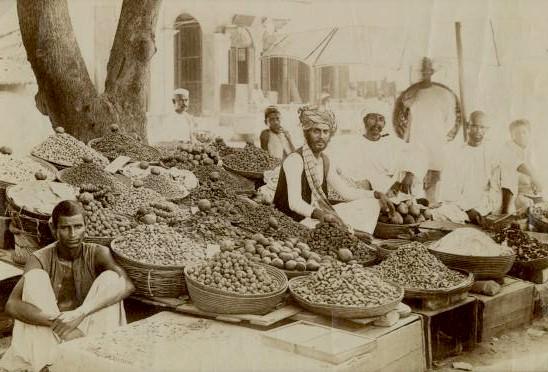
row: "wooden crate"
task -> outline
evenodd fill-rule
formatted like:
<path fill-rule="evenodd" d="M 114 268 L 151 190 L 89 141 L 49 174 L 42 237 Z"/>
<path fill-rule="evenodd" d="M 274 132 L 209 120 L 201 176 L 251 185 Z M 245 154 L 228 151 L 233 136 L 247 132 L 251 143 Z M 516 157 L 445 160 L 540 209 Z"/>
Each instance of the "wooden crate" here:
<path fill-rule="evenodd" d="M 487 341 L 507 330 L 525 325 L 531 322 L 533 314 L 534 284 L 525 281 L 508 277 L 505 277 L 504 283 L 500 292 L 494 296 L 489 296 L 474 294 L 473 295 L 478 301 L 478 342 Z"/>
<path fill-rule="evenodd" d="M 433 311 L 438 310 L 442 310 L 458 304 L 464 301 L 468 298 L 468 292 L 463 293 L 455 294 L 450 295 L 419 299 L 404 299 L 404 303 L 408 305 L 413 309 L 420 310 L 429 310 Z"/>
<path fill-rule="evenodd" d="M 444 359 L 449 356 L 457 354 L 465 350 L 471 350 L 476 346 L 477 332 L 477 302 L 475 298 L 468 296 L 465 300 L 444 308 L 435 310 L 413 309 L 413 313 L 420 315 L 423 319 L 426 364 L 430 369 L 432 366 L 432 361 Z"/>

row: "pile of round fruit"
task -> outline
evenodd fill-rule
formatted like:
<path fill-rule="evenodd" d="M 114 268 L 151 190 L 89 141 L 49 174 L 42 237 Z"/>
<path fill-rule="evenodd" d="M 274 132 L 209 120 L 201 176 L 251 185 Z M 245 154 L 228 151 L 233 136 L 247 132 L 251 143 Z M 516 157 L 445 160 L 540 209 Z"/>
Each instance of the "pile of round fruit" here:
<path fill-rule="evenodd" d="M 37 157 L 55 164 L 71 167 L 82 162 L 84 158 L 89 157 L 96 163 L 103 167 L 109 164 L 109 160 L 90 147 L 86 145 L 72 136 L 64 132 L 62 127 L 55 128 L 56 134 L 48 136 L 45 141 L 34 148 L 31 153 Z"/>
<path fill-rule="evenodd" d="M 0 155 L 0 181 L 7 183 L 14 184 L 36 180 L 45 180 L 52 181 L 56 179 L 56 174 L 46 167 L 29 157 L 17 158 L 13 158 L 7 154 L 5 155 Z"/>
<path fill-rule="evenodd" d="M 457 271 L 452 270 L 447 267 L 436 257 L 428 252 L 427 248 L 418 242 L 413 242 L 406 245 L 401 246 L 380 264 L 375 267 L 383 280 L 398 284 L 405 288 L 434 289 L 445 289 L 457 286 L 463 283 L 467 277 L 463 274 Z"/>
<path fill-rule="evenodd" d="M 231 191 L 237 194 L 242 193 L 253 193 L 255 187 L 253 182 L 245 178 L 227 171 L 221 167 L 213 165 L 205 166 L 196 166 L 192 172 L 195 174 L 201 184 L 206 183 L 210 180 L 216 179 L 224 182 L 225 186 Z"/>
<path fill-rule="evenodd" d="M 109 159 L 113 160 L 120 156 L 126 156 L 136 161 L 158 161 L 160 156 L 158 150 L 143 144 L 137 140 L 129 136 L 122 133 L 118 125 L 115 124 L 110 127 L 111 133 L 94 142 L 92 145 L 93 149 L 99 152 Z"/>
<path fill-rule="evenodd" d="M 93 162 L 92 158 L 85 156 L 83 162 L 73 167 L 65 169 L 61 172 L 60 179 L 64 182 L 79 187 L 85 184 L 93 184 L 110 188 L 122 187 L 121 182 L 117 180 L 115 176 L 103 170 L 103 167 Z"/>
<path fill-rule="evenodd" d="M 83 206 L 86 212 L 84 216 L 86 223 L 86 236 L 91 237 L 100 237 L 113 238 L 124 232 L 136 227 L 137 224 L 131 221 L 129 217 L 117 214 L 108 208 L 99 207 L 99 202 L 94 202 Z"/>
<path fill-rule="evenodd" d="M 101 201 L 105 200 L 106 204 L 104 205 L 119 213 L 127 215 L 134 216 L 141 207 L 145 207 L 151 203 L 158 201 L 165 201 L 165 199 L 158 193 L 150 189 L 143 187 L 142 181 L 134 181 L 133 187 L 126 187 L 116 190 L 116 192 L 108 191 L 99 199 Z"/>
<path fill-rule="evenodd" d="M 198 179 L 191 171 L 174 168 L 166 169 L 162 167 L 156 167 L 150 166 L 150 162 L 136 162 L 128 164 L 121 169 L 121 174 L 133 180 L 143 180 L 150 175 L 153 171 L 155 172 L 159 171 L 161 175 L 169 176 L 172 180 L 176 182 L 179 187 L 182 191 L 191 190 L 198 186 Z"/>
<path fill-rule="evenodd" d="M 184 198 L 189 194 L 188 190 L 184 189 L 168 175 L 162 174 L 158 167 L 151 168 L 151 174 L 146 177 L 142 180 L 143 186 L 157 192 L 164 197 L 169 200 L 179 200 Z"/>
<path fill-rule="evenodd" d="M 422 207 L 413 200 L 408 200 L 410 201 L 402 202 L 394 207 L 397 209 L 391 213 L 385 211 L 381 211 L 378 221 L 382 223 L 401 225 L 405 225 L 426 222 L 424 221 L 433 219 L 431 211 L 427 208 Z"/>
<path fill-rule="evenodd" d="M 175 204 L 167 201 L 155 201 L 146 206 L 143 206 L 138 209 L 135 217 L 140 221 L 146 224 L 164 223 L 172 225 L 184 220 L 188 217 L 188 213 L 186 213 Z"/>
<path fill-rule="evenodd" d="M 280 289 L 282 284 L 263 267 L 253 264 L 249 259 L 242 255 L 234 252 L 220 252 L 205 264 L 195 266 L 188 269 L 187 274 L 194 280 L 206 286 L 233 293 L 248 295 L 268 294 Z"/>
<path fill-rule="evenodd" d="M 307 244 L 300 242 L 294 239 L 283 241 L 279 241 L 271 237 L 267 238 L 260 234 L 254 234 L 251 238 L 244 241 L 242 246 L 235 249 L 238 251 L 253 261 L 258 263 L 262 262 L 279 268 L 291 271 L 314 271 L 318 269 L 322 258 L 319 254 L 313 252 Z M 224 241 L 221 245 L 221 250 L 230 250 L 234 249 L 233 244 L 229 241 Z"/>
<path fill-rule="evenodd" d="M 517 261 L 529 261 L 548 257 L 548 245 L 542 243 L 537 239 L 528 235 L 527 233 L 523 232 L 518 224 L 514 223 L 499 230 L 492 236 L 496 243 L 511 247 L 517 256 Z"/>
<path fill-rule="evenodd" d="M 206 259 L 205 247 L 179 233 L 174 229 L 165 225 L 153 224 L 155 225 L 140 225 L 135 228 L 125 232 L 113 242 L 112 246 L 114 250 L 133 260 L 146 264 L 180 267 L 202 262 Z"/>
<path fill-rule="evenodd" d="M 322 265 L 317 272 L 291 285 L 291 291 L 308 302 L 318 304 L 369 307 L 375 307 L 380 306 L 398 301 L 401 297 L 403 291 L 394 285 L 384 282 L 374 271 L 364 268 L 359 265 L 349 265 L 341 263 L 337 261 L 332 260 Z"/>
<path fill-rule="evenodd" d="M 211 146 L 199 144 L 182 144 L 177 146 L 177 151 L 170 155 L 162 157 L 161 160 L 162 165 L 168 168 L 175 167 L 182 169 L 193 170 L 195 166 L 206 165 L 212 165 L 217 164 L 219 160 L 219 156 L 215 148 Z"/>
<path fill-rule="evenodd" d="M 234 154 L 223 157 L 223 164 L 229 169 L 237 171 L 260 173 L 274 168 L 280 164 L 280 160 L 271 156 L 268 152 L 251 144 L 247 144 L 243 149 Z"/>

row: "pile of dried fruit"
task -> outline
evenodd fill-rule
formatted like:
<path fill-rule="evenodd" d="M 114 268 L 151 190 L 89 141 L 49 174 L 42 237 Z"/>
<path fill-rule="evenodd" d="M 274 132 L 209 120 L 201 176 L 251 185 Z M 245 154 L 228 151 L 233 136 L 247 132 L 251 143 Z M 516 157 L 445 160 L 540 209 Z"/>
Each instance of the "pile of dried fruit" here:
<path fill-rule="evenodd" d="M 382 279 L 400 285 L 405 288 L 432 289 L 446 289 L 457 286 L 465 281 L 467 277 L 461 273 L 448 268 L 437 258 L 433 255 L 421 243 L 413 242 L 406 245 L 401 246 L 380 264 L 376 267 Z"/>
<path fill-rule="evenodd" d="M 56 174 L 46 167 L 29 157 L 20 158 L 20 159 L 12 157 L 8 155 L 0 155 L 0 181 L 8 183 L 15 184 L 36 180 L 46 180 L 51 181 L 55 180 Z"/>
<path fill-rule="evenodd" d="M 140 225 L 122 234 L 113 244 L 113 249 L 132 259 L 145 264 L 149 264 L 169 266 L 185 266 L 191 264 L 203 262 L 206 258 L 205 247 L 179 233 L 169 226 L 156 224 L 154 225 Z"/>
<path fill-rule="evenodd" d="M 265 268 L 258 265 L 253 265 L 249 259 L 238 253 L 225 251 L 218 254 L 205 264 L 190 268 L 187 273 L 192 279 L 204 285 L 229 292 L 243 294 L 264 294 L 271 293 L 279 289 L 281 285 L 276 278 L 270 275 Z"/>
<path fill-rule="evenodd" d="M 177 229 L 186 235 L 192 236 L 197 239 L 204 239 L 206 242 L 215 244 L 224 239 L 246 239 L 252 234 L 235 226 L 227 219 L 222 215 L 199 212 L 183 220 L 180 219 L 178 222 L 183 222 L 176 225 Z"/>
<path fill-rule="evenodd" d="M 385 211 L 381 211 L 378 221 L 383 223 L 392 224 L 399 224 L 397 225 L 408 224 L 421 223 L 432 219 L 432 214 L 430 210 L 422 208 L 413 200 L 408 200 L 410 201 L 402 202 L 394 207 L 396 207 L 396 209 L 393 213 L 389 213 Z"/>
<path fill-rule="evenodd" d="M 156 167 L 151 170 L 151 174 L 146 177 L 142 180 L 143 186 L 157 192 L 164 197 L 169 200 L 177 200 L 182 199 L 188 195 L 188 190 L 182 190 L 180 185 L 172 179 L 169 175 L 161 174 L 160 170 Z"/>
<path fill-rule="evenodd" d="M 273 169 L 280 164 L 280 160 L 271 156 L 268 152 L 251 144 L 247 144 L 242 150 L 234 154 L 223 157 L 223 162 L 228 168 L 239 171 L 262 173 L 262 172 Z"/>
<path fill-rule="evenodd" d="M 137 224 L 128 217 L 116 213 L 110 209 L 103 207 L 102 203 L 86 196 L 81 196 L 86 194 L 80 194 L 79 199 L 82 204 L 85 211 L 84 217 L 86 222 L 86 235 L 90 237 L 115 237 L 124 232 L 136 227 Z"/>
<path fill-rule="evenodd" d="M 158 201 L 150 203 L 149 205 L 139 208 L 136 214 L 136 218 L 145 224 L 164 223 L 172 225 L 185 221 L 189 216 L 189 212 L 179 208 L 176 204 L 166 201 Z"/>
<path fill-rule="evenodd" d="M 77 199 L 84 203 L 94 201 L 101 203 L 101 206 L 106 208 L 115 201 L 115 197 L 112 187 L 100 186 L 93 184 L 84 184 L 80 186 L 80 192 Z"/>
<path fill-rule="evenodd" d="M 517 256 L 517 261 L 528 261 L 548 257 L 548 245 L 542 243 L 535 238 L 530 236 L 521 230 L 519 225 L 514 223 L 497 231 L 493 237 L 494 241 L 498 243 L 512 248 Z"/>
<path fill-rule="evenodd" d="M 32 155 L 50 162 L 64 166 L 73 166 L 82 162 L 84 157 L 89 157 L 96 163 L 103 167 L 109 164 L 108 159 L 90 147 L 65 132 L 62 127 L 56 127 L 56 134 L 48 136 L 46 140 L 32 150 Z"/>
<path fill-rule="evenodd" d="M 143 180 L 151 174 L 159 171 L 161 175 L 169 176 L 172 180 L 176 182 L 181 191 L 192 190 L 198 186 L 198 179 L 191 171 L 178 169 L 174 167 L 169 169 L 166 169 L 162 167 L 156 167 L 152 166 L 147 162 L 137 162 L 128 164 L 121 169 L 121 173 L 125 176 L 133 180 Z"/>
<path fill-rule="evenodd" d="M 182 169 L 193 170 L 196 166 L 203 165 L 212 165 L 217 164 L 219 160 L 219 156 L 215 148 L 209 145 L 195 144 L 182 144 L 177 146 L 177 151 L 167 156 L 162 157 L 161 160 L 162 164 L 168 168 L 175 167 Z"/>
<path fill-rule="evenodd" d="M 240 247 L 235 249 L 243 254 L 248 258 L 255 262 L 260 262 L 274 266 L 280 269 L 302 271 L 306 270 L 311 271 L 317 270 L 322 259 L 317 253 L 312 252 L 307 244 L 300 242 L 296 239 L 283 241 L 279 241 L 271 237 L 267 238 L 260 234 L 254 234 L 250 239 L 246 239 Z M 231 246 L 225 243 L 225 245 Z"/>
<path fill-rule="evenodd" d="M 158 161 L 160 156 L 158 150 L 145 145 L 133 138 L 120 132 L 118 125 L 111 125 L 111 133 L 110 133 L 91 145 L 93 148 L 105 156 L 109 159 L 113 160 L 120 156 L 126 156 L 137 161 Z"/>
<path fill-rule="evenodd" d="M 113 189 L 123 188 L 125 187 L 114 175 L 104 171 L 103 167 L 93 162 L 91 158 L 85 156 L 84 162 L 70 168 L 64 169 L 61 173 L 60 179 L 64 182 L 79 187 L 86 184 L 93 184 L 98 186 L 102 186 Z"/>
<path fill-rule="evenodd" d="M 229 190 L 237 194 L 240 193 L 246 193 L 253 192 L 255 187 L 254 182 L 225 170 L 224 168 L 213 165 L 204 165 L 195 167 L 192 172 L 195 174 L 201 184 L 209 182 L 211 180 L 216 179 L 222 181 Z"/>
<path fill-rule="evenodd" d="M 397 301 L 401 295 L 401 290 L 394 285 L 384 282 L 374 271 L 366 269 L 358 265 L 348 265 L 332 260 L 327 263 L 322 265 L 317 272 L 310 275 L 297 283 L 291 287 L 292 291 L 309 302 L 318 304 L 369 307 L 375 307 L 391 303 Z"/>
<path fill-rule="evenodd" d="M 307 241 L 312 250 L 321 255 L 328 255 L 341 261 L 352 264 L 359 263 L 371 263 L 375 258 L 374 252 L 364 243 L 345 229 L 326 223 L 319 223 L 310 233 Z"/>
<path fill-rule="evenodd" d="M 112 189 L 104 188 L 98 188 L 102 194 L 99 196 L 95 195 L 96 199 L 103 203 L 104 206 L 112 209 L 118 213 L 134 216 L 141 207 L 145 207 L 154 202 L 161 201 L 165 201 L 165 199 L 158 193 L 142 186 L 142 182 L 136 185 L 139 181 L 134 181 L 134 187 L 126 187 L 122 189 L 117 189 L 114 193 Z"/>
<path fill-rule="evenodd" d="M 235 154 L 243 150 L 241 149 L 243 148 L 228 147 L 223 138 L 219 137 L 217 137 L 212 145 L 217 151 L 219 155 L 219 156 L 224 157 L 230 155 Z"/>

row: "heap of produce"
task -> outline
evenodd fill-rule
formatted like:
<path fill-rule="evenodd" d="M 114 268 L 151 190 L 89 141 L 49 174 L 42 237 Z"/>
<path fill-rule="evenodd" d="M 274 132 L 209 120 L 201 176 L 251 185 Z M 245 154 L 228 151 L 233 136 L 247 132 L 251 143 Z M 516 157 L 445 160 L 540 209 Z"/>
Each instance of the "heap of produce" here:
<path fill-rule="evenodd" d="M 167 266 L 185 266 L 202 262 L 206 259 L 205 247 L 179 233 L 174 229 L 165 225 L 154 224 L 152 225 L 140 225 L 122 234 L 113 244 L 113 249 L 118 252 L 129 258 L 142 263 Z"/>
<path fill-rule="evenodd" d="M 255 262 L 260 263 L 260 262 L 274 266 L 278 268 L 293 271 L 313 271 L 317 270 L 322 259 L 317 253 L 311 251 L 310 247 L 306 243 L 299 242 L 295 239 L 283 241 L 277 240 L 271 237 L 267 238 L 260 234 L 253 234 L 250 239 L 246 239 L 240 247 L 236 248 L 236 250 Z M 235 247 L 229 241 L 224 241 L 220 249 L 231 250 Z"/>
<path fill-rule="evenodd" d="M 513 223 L 512 224 L 501 229 L 495 233 L 494 238 L 495 242 L 512 248 L 517 256 L 517 261 L 528 261 L 548 257 L 548 245 L 542 243 L 535 238 L 530 236 L 521 230 L 520 225 Z"/>
<path fill-rule="evenodd" d="M 217 150 L 220 157 L 226 157 L 226 156 L 238 153 L 243 150 L 241 148 L 231 147 L 227 146 L 223 138 L 219 137 L 217 137 L 212 145 Z"/>
<path fill-rule="evenodd" d="M 121 169 L 121 173 L 125 176 L 133 180 L 143 180 L 154 172 L 160 172 L 161 175 L 169 176 L 172 180 L 176 182 L 180 190 L 183 191 L 192 190 L 198 186 L 198 178 L 191 171 L 179 169 L 174 167 L 169 169 L 166 169 L 162 167 L 158 167 L 150 166 L 150 163 L 142 161 L 143 162 L 136 162 L 128 164 Z"/>
<path fill-rule="evenodd" d="M 227 168 L 239 171 L 261 173 L 274 168 L 280 164 L 280 160 L 271 156 L 268 152 L 251 144 L 246 144 L 246 146 L 235 154 L 230 155 L 223 157 L 223 162 Z"/>
<path fill-rule="evenodd" d="M 253 265 L 249 259 L 238 253 L 225 251 L 218 254 L 206 263 L 188 269 L 187 274 L 194 280 L 204 285 L 228 292 L 249 295 L 268 294 L 280 289 L 280 284 L 278 280 L 267 272 L 265 268 L 258 265 Z"/>
<path fill-rule="evenodd" d="M 197 239 L 204 239 L 206 242 L 215 244 L 224 239 L 246 239 L 252 234 L 235 226 L 227 219 L 223 215 L 199 212 L 179 222 L 184 222 L 176 225 L 178 230 L 187 235 L 195 237 Z"/>
<path fill-rule="evenodd" d="M 455 230 L 433 244 L 432 244 L 430 248 L 435 251 L 457 255 L 474 256 L 501 256 L 512 255 L 515 253 L 509 248 L 498 244 L 486 234 L 475 228 L 461 228 Z"/>
<path fill-rule="evenodd" d="M 102 203 L 94 199 L 93 194 L 89 193 L 81 193 L 78 198 L 83 205 L 85 212 L 84 216 L 86 224 L 86 235 L 90 237 L 102 237 L 113 238 L 135 227 L 137 224 L 128 217 L 116 213 L 110 209 L 104 207 Z"/>
<path fill-rule="evenodd" d="M 169 200 L 173 200 L 182 199 L 188 195 L 188 190 L 181 190 L 180 185 L 176 182 L 168 175 L 162 174 L 158 167 L 154 167 L 151 171 L 151 174 L 146 177 L 142 180 L 143 186 L 157 192 L 164 197 Z"/>
<path fill-rule="evenodd" d="M 90 147 L 65 132 L 62 127 L 55 128 L 56 133 L 47 137 L 46 140 L 34 148 L 31 153 L 35 156 L 50 162 L 64 166 L 73 166 L 83 162 L 84 158 L 89 157 L 96 163 L 104 167 L 109 164 L 108 159 Z"/>
<path fill-rule="evenodd" d="M 385 211 L 381 211 L 378 221 L 382 223 L 391 224 L 398 224 L 396 225 L 408 224 L 421 223 L 432 219 L 432 214 L 430 210 L 421 208 L 415 201 L 409 199 L 409 201 L 398 203 L 400 204 L 395 205 L 396 209 L 393 213 L 389 213 Z"/>
<path fill-rule="evenodd" d="M 352 264 L 364 262 L 370 262 L 374 260 L 374 253 L 361 241 L 347 230 L 327 223 L 319 223 L 310 233 L 308 239 L 308 244 L 313 251 L 323 256 L 327 255 L 344 262 Z"/>
<path fill-rule="evenodd" d="M 95 163 L 93 161 L 90 157 L 84 157 L 83 162 L 73 167 L 69 168 L 63 170 L 60 177 L 63 182 L 79 187 L 88 184 L 93 184 L 99 186 L 103 186 L 107 188 L 116 189 L 125 187 L 114 175 L 105 171 L 102 166 Z"/>
<path fill-rule="evenodd" d="M 205 165 L 196 167 L 192 171 L 196 176 L 201 184 L 206 183 L 213 179 L 221 180 L 229 190 L 235 193 L 238 193 L 250 191 L 254 191 L 254 183 L 247 179 L 232 173 L 219 166 L 212 165 L 206 166 Z"/>
<path fill-rule="evenodd" d="M 209 145 L 195 144 L 182 144 L 177 146 L 177 151 L 167 156 L 162 157 L 161 160 L 162 164 L 168 168 L 175 167 L 182 169 L 192 170 L 196 167 L 202 165 L 212 165 L 217 164 L 219 160 L 219 156 L 215 148 Z"/>
<path fill-rule="evenodd" d="M 17 158 L 12 157 L 7 154 L 3 155 L 0 155 L 0 181 L 12 184 L 16 184 L 36 180 L 45 180 L 52 181 L 56 179 L 56 174 L 43 165 L 29 157 Z"/>
<path fill-rule="evenodd" d="M 100 203 L 103 208 L 107 208 L 110 204 L 114 203 L 115 199 L 113 188 L 102 185 L 88 184 L 84 184 L 80 186 L 80 192 L 78 196 L 78 200 L 79 200 L 84 204 L 94 201 Z"/>
<path fill-rule="evenodd" d="M 93 148 L 105 156 L 109 159 L 113 160 L 120 156 L 126 156 L 137 161 L 159 161 L 159 152 L 153 148 L 145 145 L 133 138 L 122 133 L 117 125 L 111 125 L 111 133 L 103 137 L 92 145 Z"/>
<path fill-rule="evenodd" d="M 179 208 L 176 204 L 166 201 L 156 201 L 144 206 L 143 206 L 138 209 L 135 217 L 140 221 L 146 224 L 164 223 L 169 225 L 173 225 L 186 220 L 190 214 Z"/>
<path fill-rule="evenodd" d="M 461 273 L 448 268 L 437 258 L 433 255 L 421 243 L 413 242 L 406 245 L 401 246 L 380 264 L 375 267 L 383 280 L 400 285 L 405 288 L 413 288 L 429 290 L 434 289 L 446 289 L 457 286 L 465 281 L 467 277 Z"/>
<path fill-rule="evenodd" d="M 293 292 L 309 302 L 317 304 L 332 305 L 356 306 L 368 308 L 380 306 L 398 301 L 401 297 L 401 290 L 394 285 L 384 282 L 374 271 L 366 269 L 358 265 L 348 265 L 332 260 L 327 263 L 322 265 L 317 272 L 294 284 L 291 288 Z"/>
<path fill-rule="evenodd" d="M 13 204 L 27 211 L 39 214 L 51 215 L 54 207 L 60 202 L 64 200 L 76 200 L 78 190 L 72 186 L 64 183 L 44 181 L 33 181 L 23 183 L 9 187 L 6 192 L 8 198 L 12 200 Z"/>

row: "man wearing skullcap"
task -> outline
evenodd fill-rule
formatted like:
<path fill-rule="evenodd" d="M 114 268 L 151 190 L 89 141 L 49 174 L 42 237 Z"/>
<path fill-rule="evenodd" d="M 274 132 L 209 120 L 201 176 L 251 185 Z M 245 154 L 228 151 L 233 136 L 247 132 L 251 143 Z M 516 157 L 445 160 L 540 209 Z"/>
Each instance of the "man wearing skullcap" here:
<path fill-rule="evenodd" d="M 261 132 L 260 137 L 261 148 L 266 151 L 272 156 L 279 159 L 283 159 L 296 149 L 293 144 L 289 133 L 281 126 L 281 116 L 277 106 L 270 106 L 265 109 L 264 115 L 265 117 L 264 121 L 268 128 Z"/>
<path fill-rule="evenodd" d="M 345 200 L 350 201 L 362 199 L 378 199 L 378 202 L 372 203 L 370 210 L 375 215 L 371 225 L 374 227 L 380 208 L 387 209 L 394 208 L 382 192 L 358 189 L 350 187 L 335 171 L 336 167 L 324 153 L 331 138 L 337 130 L 337 126 L 334 114 L 330 111 L 323 110 L 317 107 L 305 106 L 299 109 L 299 117 L 305 139 L 305 144 L 287 157 L 282 164 L 273 203 L 280 210 L 299 222 L 306 218 L 338 224 L 344 224 L 327 198 L 328 185 Z"/>
<path fill-rule="evenodd" d="M 193 130 L 196 125 L 193 117 L 187 112 L 190 104 L 190 95 L 188 90 L 182 88 L 174 89 L 172 100 L 175 113 L 167 117 L 162 124 L 157 126 L 151 125 L 151 129 L 149 129 L 149 141 L 152 143 L 156 143 L 166 141 L 176 141 L 193 142 Z"/>

